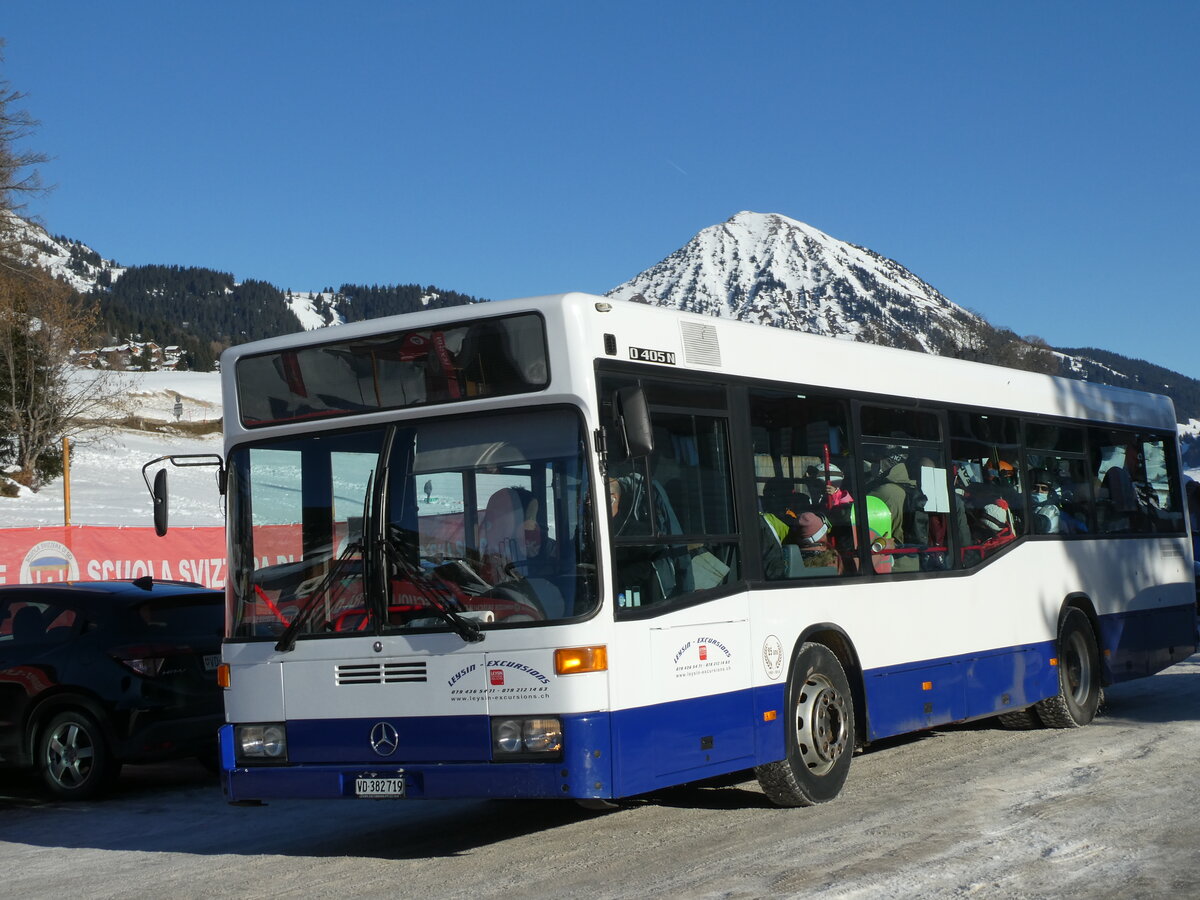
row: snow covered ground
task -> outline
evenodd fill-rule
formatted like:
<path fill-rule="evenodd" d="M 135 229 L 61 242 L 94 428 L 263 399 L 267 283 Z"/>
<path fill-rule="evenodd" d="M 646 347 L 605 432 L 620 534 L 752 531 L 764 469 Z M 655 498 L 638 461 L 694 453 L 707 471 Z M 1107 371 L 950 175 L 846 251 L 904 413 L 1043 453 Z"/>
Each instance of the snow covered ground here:
<path fill-rule="evenodd" d="M 222 453 L 220 430 L 201 437 L 188 436 L 180 429 L 176 434 L 123 430 L 81 437 L 74 445 L 70 481 L 71 525 L 151 525 L 152 505 L 141 471 L 143 463 L 171 453 Z M 135 414 L 153 422 L 191 424 L 214 423 L 222 417 L 219 373 L 167 372 L 115 372 L 123 393 L 135 401 Z M 223 525 L 223 513 L 213 468 L 172 468 L 171 473 L 171 522 L 173 526 Z M 35 492 L 24 490 L 17 498 L 0 498 L 0 528 L 64 524 L 64 494 L 62 478 Z M 182 407 L 177 421 L 174 411 L 177 396 Z"/>

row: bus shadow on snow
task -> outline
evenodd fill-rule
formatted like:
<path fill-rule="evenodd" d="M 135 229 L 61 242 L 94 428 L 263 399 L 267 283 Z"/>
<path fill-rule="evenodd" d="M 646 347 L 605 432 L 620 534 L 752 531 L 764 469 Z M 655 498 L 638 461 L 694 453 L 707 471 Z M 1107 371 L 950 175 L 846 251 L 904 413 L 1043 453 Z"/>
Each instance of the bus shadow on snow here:
<path fill-rule="evenodd" d="M 0 841 L 59 850 L 83 849 L 200 855 L 271 856 L 323 858 L 354 857 L 394 860 L 459 856 L 484 846 L 594 820 L 598 814 L 567 801 L 414 800 L 410 801 L 350 800 L 277 801 L 261 807 L 232 807 L 225 802 L 215 777 L 199 767 L 169 765 L 162 767 L 131 767 L 106 798 L 89 802 L 61 802 L 49 795 L 29 773 L 0 772 Z"/>
<path fill-rule="evenodd" d="M 0 811 L 17 808 L 58 807 L 64 809 L 100 807 L 125 800 L 148 800 L 156 797 L 162 799 L 165 792 L 183 789 L 212 790 L 220 797 L 218 777 L 199 763 L 190 761 L 124 766 L 117 782 L 101 800 L 80 803 L 60 801 L 52 795 L 33 770 L 0 768 Z M 0 839 L 4 835 L 3 820 L 0 820 Z"/>
<path fill-rule="evenodd" d="M 1109 686 L 1104 688 L 1104 701 L 1095 724 L 1102 725 L 1106 723 L 1118 724 L 1122 720 L 1146 723 L 1182 722 L 1200 720 L 1200 654 L 1196 654 L 1151 677 Z"/>

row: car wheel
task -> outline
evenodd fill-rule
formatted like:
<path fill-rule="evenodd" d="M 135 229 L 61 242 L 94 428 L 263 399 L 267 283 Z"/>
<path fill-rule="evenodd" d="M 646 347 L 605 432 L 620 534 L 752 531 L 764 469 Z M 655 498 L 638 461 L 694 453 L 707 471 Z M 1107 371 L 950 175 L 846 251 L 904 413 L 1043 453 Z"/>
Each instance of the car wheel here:
<path fill-rule="evenodd" d="M 95 797 L 111 784 L 119 773 L 120 765 L 113 757 L 99 725 L 91 716 L 81 711 L 70 711 L 56 714 L 39 733 L 37 760 L 43 780 L 52 793 L 61 798 L 75 800 Z"/>

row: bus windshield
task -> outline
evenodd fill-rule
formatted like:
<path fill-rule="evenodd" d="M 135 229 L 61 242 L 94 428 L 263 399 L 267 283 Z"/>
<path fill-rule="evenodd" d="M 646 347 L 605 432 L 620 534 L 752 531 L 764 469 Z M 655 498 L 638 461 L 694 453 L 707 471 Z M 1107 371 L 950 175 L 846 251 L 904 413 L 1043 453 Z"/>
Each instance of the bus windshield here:
<path fill-rule="evenodd" d="M 549 409 L 379 426 L 243 445 L 230 456 L 232 638 L 280 638 L 281 649 L 300 638 L 450 629 L 468 637 L 481 628 L 545 624 L 590 615 L 598 601 L 590 493 L 580 416 L 573 410 Z"/>

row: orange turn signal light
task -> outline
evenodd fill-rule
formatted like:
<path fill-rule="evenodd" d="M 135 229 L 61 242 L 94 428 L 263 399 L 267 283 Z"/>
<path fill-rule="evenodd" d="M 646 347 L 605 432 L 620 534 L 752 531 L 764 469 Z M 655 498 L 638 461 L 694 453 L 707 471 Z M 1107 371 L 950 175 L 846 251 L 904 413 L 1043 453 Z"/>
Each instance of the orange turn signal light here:
<path fill-rule="evenodd" d="M 921 685 L 922 691 L 930 691 L 933 687 L 933 683 L 930 681 L 924 681 Z"/>
<path fill-rule="evenodd" d="M 231 685 L 231 668 L 229 664 L 223 663 L 218 665 L 217 672 L 217 679 L 218 685 L 222 688 L 229 688 Z"/>
<path fill-rule="evenodd" d="M 560 675 L 602 671 L 608 670 L 607 651 L 606 645 L 586 647 L 566 648 L 555 649 L 555 672 Z"/>
<path fill-rule="evenodd" d="M 763 713 L 763 720 L 766 722 L 775 721 L 777 718 L 777 710 L 770 710 Z"/>

